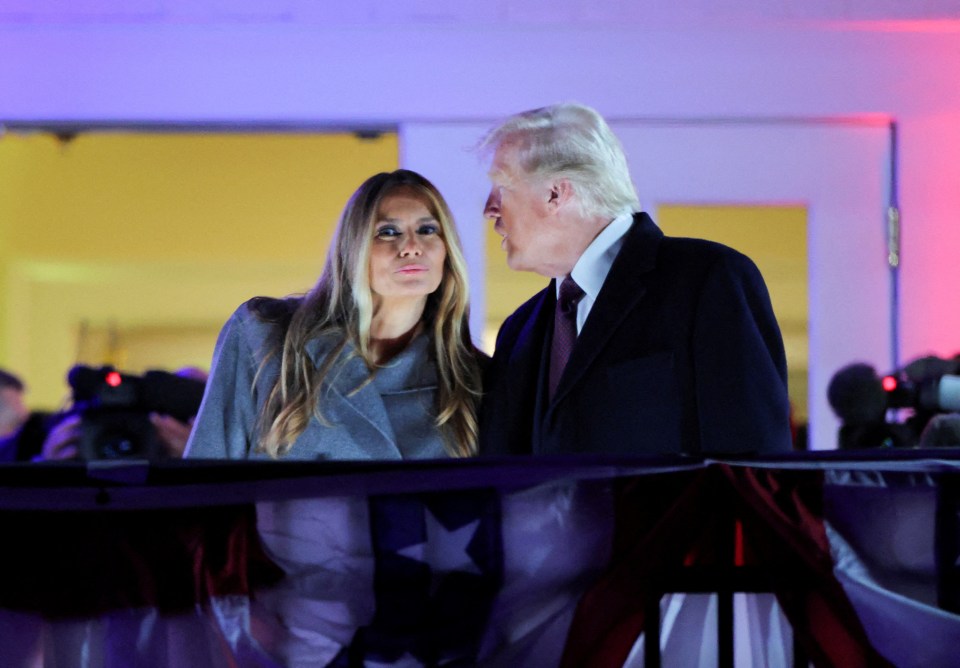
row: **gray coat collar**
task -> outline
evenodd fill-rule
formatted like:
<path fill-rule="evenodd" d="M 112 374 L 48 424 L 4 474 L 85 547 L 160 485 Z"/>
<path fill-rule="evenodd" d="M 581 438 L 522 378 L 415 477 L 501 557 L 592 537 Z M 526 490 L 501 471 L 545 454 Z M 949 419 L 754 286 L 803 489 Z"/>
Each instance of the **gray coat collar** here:
<path fill-rule="evenodd" d="M 369 451 L 370 459 L 396 459 L 402 455 L 380 389 L 372 379 L 370 371 L 353 344 L 348 342 L 340 351 L 321 390 L 320 399 L 321 414 L 328 419 L 350 424 L 358 419 L 368 422 L 379 438 L 366 439 L 362 446 Z M 405 370 L 422 369 L 429 342 L 429 336 L 421 335 L 414 339 L 409 346 L 390 362 L 390 368 L 384 371 L 401 373 Z M 319 366 L 337 349 L 338 340 L 336 336 L 330 335 L 313 339 L 306 344 L 306 351 L 315 365 Z M 436 384 L 435 371 L 430 367 L 424 375 L 428 375 L 433 371 L 433 377 L 422 379 Z"/>

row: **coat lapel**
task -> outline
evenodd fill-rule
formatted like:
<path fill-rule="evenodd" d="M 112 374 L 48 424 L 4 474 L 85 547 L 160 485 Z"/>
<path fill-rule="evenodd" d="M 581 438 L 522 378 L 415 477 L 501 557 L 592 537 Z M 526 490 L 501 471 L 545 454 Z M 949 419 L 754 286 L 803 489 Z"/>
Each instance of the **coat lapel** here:
<path fill-rule="evenodd" d="M 497 404 L 493 411 L 501 411 L 505 419 L 498 420 L 498 424 L 511 425 L 506 432 L 497 434 L 497 438 L 511 444 L 508 450 L 515 453 L 530 453 L 531 444 L 538 441 L 539 417 L 542 413 L 541 402 L 542 373 L 544 342 L 549 335 L 549 324 L 552 320 L 555 301 L 555 289 L 552 280 L 550 285 L 532 298 L 520 309 L 524 311 L 523 321 L 512 341 L 498 341 L 498 350 L 502 344 L 510 350 L 504 365 L 504 374 L 500 380 L 503 386 L 502 392 L 497 391 Z"/>
<path fill-rule="evenodd" d="M 533 396 L 529 393 L 536 388 L 529 387 L 531 383 L 535 385 L 542 372 L 542 355 L 546 338 L 549 333 L 549 326 L 552 320 L 556 297 L 555 281 L 551 281 L 548 287 L 535 296 L 531 311 L 518 336 L 517 341 L 511 352 L 509 362 L 512 378 L 523 379 L 522 383 L 512 383 L 511 386 L 524 397 Z"/>
<path fill-rule="evenodd" d="M 361 358 L 353 354 L 354 348 L 348 344 L 340 353 L 339 358 L 331 369 L 320 395 L 322 414 L 348 427 L 357 420 L 367 422 L 381 438 L 365 440 L 362 448 L 369 452 L 371 459 L 397 459 L 400 453 L 385 405 L 376 386 L 369 378 L 369 371 Z M 335 348 L 335 341 L 331 337 L 308 342 L 307 351 L 316 366 L 320 366 Z"/>
<path fill-rule="evenodd" d="M 633 223 L 615 260 L 578 338 L 559 385 L 552 405 L 556 405 L 577 382 L 598 356 L 626 317 L 636 306 L 646 292 L 645 276 L 654 266 L 658 249 L 664 235 L 645 212 L 635 214 Z"/>

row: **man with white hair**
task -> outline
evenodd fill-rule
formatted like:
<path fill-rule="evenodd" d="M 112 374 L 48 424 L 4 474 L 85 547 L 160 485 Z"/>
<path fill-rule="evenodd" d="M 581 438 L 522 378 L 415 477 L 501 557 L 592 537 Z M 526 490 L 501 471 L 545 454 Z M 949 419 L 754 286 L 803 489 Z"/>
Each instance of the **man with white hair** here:
<path fill-rule="evenodd" d="M 13 461 L 17 459 L 18 451 L 18 438 L 21 429 L 29 417 L 30 412 L 24 401 L 25 385 L 17 376 L 0 368 L 0 462 Z"/>
<path fill-rule="evenodd" d="M 577 104 L 562 104 L 517 114 L 489 132 L 481 146 L 493 155 L 489 175 L 492 186 L 484 211 L 499 233 L 511 269 L 535 272 L 553 280 L 546 288 L 516 310 L 502 325 L 485 381 L 480 432 L 482 454 L 608 453 L 613 454 L 743 454 L 791 449 L 785 356 L 780 332 L 762 276 L 749 258 L 723 245 L 703 240 L 666 237 L 639 205 L 621 144 L 598 112 Z"/>
<path fill-rule="evenodd" d="M 19 378 L 11 373 L 0 369 L 0 438 L 9 436 L 19 430 L 30 414 L 24 400 L 25 386 Z"/>

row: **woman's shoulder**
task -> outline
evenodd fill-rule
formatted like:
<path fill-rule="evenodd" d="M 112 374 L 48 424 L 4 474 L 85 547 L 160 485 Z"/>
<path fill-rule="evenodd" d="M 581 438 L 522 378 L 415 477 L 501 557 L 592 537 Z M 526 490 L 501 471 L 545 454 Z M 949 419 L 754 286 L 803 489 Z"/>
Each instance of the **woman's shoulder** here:
<path fill-rule="evenodd" d="M 298 306 L 302 303 L 304 297 L 292 297 L 278 298 L 262 296 L 258 296 L 250 299 L 238 308 L 237 312 L 257 319 L 262 322 L 275 323 L 289 323 Z"/>
<path fill-rule="evenodd" d="M 227 323 L 228 327 L 234 326 L 242 330 L 272 330 L 276 328 L 286 329 L 289 325 L 295 311 L 302 299 L 296 297 L 278 298 L 258 296 L 250 299 L 238 306 L 230 317 Z"/>
<path fill-rule="evenodd" d="M 285 298 L 255 297 L 238 306 L 223 327 L 220 338 L 224 345 L 229 345 L 228 341 L 233 341 L 233 345 L 244 345 L 253 350 L 260 350 L 265 342 L 275 343 L 278 336 L 288 328 L 293 314 L 302 299 L 294 297 Z"/>

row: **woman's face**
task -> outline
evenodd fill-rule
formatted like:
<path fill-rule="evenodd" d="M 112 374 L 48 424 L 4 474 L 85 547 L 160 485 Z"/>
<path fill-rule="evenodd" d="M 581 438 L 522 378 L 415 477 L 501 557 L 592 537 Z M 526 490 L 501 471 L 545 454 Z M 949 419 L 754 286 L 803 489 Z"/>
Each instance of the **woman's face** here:
<path fill-rule="evenodd" d="M 431 213 L 426 204 L 411 189 L 397 188 L 382 199 L 374 222 L 373 237 L 370 253 L 369 276 L 370 284 L 375 300 L 401 297 L 424 297 L 437 290 L 442 280 L 446 255 L 446 245 L 442 235 L 440 224 Z"/>

